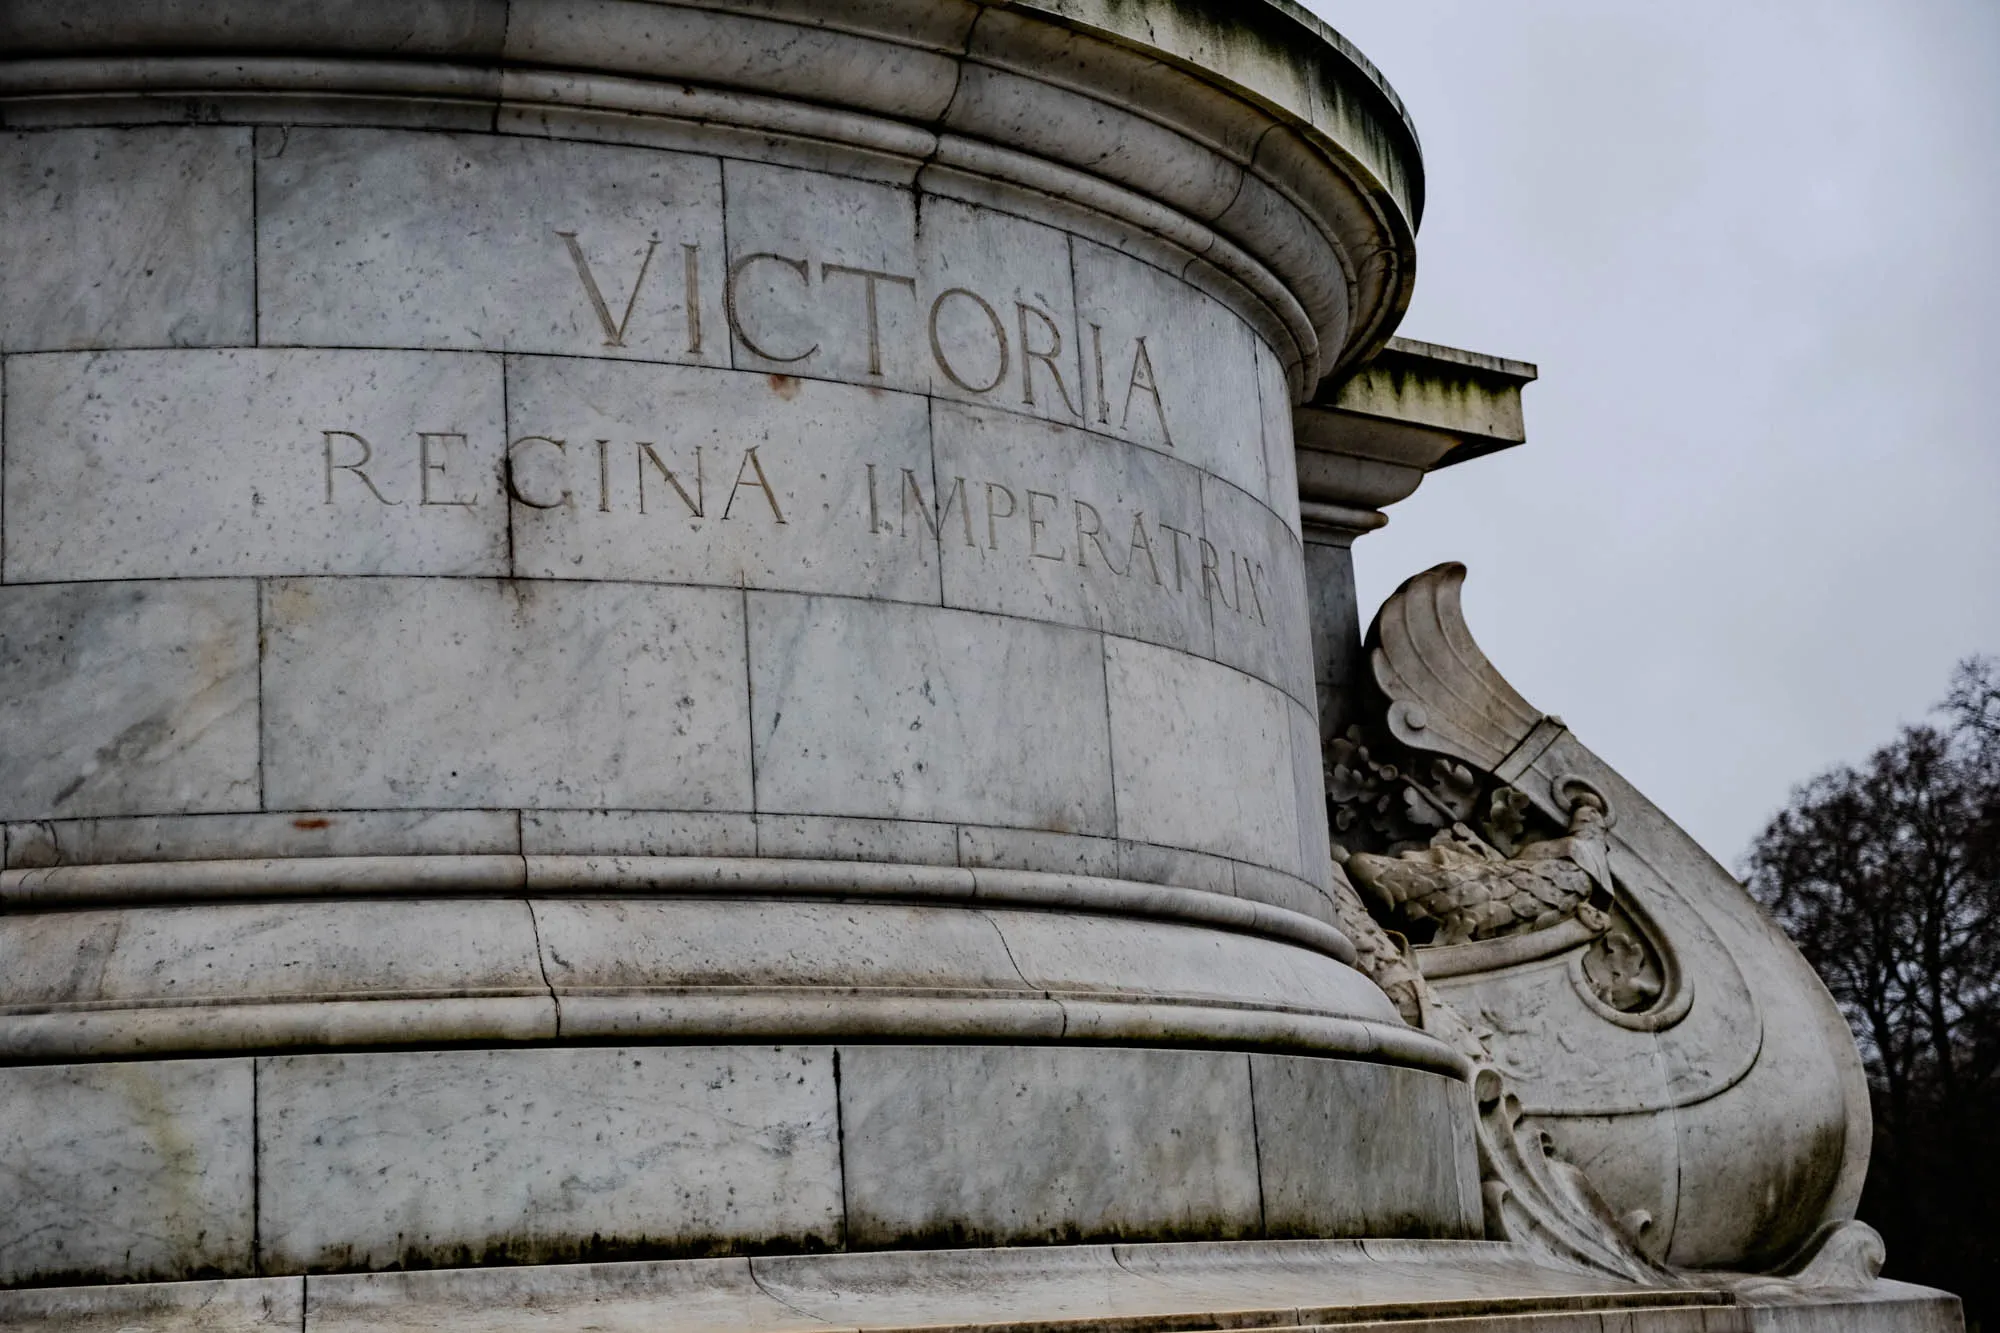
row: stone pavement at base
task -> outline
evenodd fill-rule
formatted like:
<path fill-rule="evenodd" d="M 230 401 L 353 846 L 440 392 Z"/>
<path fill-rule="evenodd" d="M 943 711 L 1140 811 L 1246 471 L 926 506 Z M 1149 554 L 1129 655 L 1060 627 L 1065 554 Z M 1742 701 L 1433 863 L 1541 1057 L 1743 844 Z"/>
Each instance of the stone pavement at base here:
<path fill-rule="evenodd" d="M 1377 1327 L 1443 1333 L 1771 1333 L 1950 1333 L 1958 1327 L 1955 1298 L 1889 1281 L 1861 1291 L 1759 1295 L 1753 1305 L 1722 1289 L 1655 1289 L 1538 1263 L 1514 1246 L 1481 1242 L 1349 1242 L 1299 1241 L 815 1255 L 319 1276 L 0 1292 L 0 1327 L 40 1333 L 259 1333 L 279 1329 L 324 1333 L 425 1330 L 429 1333 L 782 1333 L 876 1329 L 1091 1333 L 1340 1327 L 1350 1333 Z"/>

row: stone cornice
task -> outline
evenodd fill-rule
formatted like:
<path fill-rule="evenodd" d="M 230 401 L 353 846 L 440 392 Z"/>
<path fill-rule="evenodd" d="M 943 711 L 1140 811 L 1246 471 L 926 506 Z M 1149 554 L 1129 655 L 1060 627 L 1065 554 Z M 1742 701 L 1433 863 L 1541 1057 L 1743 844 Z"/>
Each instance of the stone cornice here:
<path fill-rule="evenodd" d="M 853 0 L 834 6 L 791 0 L 706 0 L 672 5 L 613 0 L 422 0 L 314 11 L 232 0 L 202 5 L 11 6 L 0 21 L 0 122 L 14 129 L 88 123 L 387 124 L 629 141 L 645 121 L 707 130 L 712 152 L 721 128 L 793 135 L 1001 181 L 1065 200 L 1165 243 L 1165 261 L 1224 296 L 1278 347 L 1298 395 L 1361 363 L 1384 344 L 1409 301 L 1423 185 L 1419 144 L 1398 99 L 1358 52 L 1290 4 L 1063 0 L 987 5 L 958 0 Z"/>

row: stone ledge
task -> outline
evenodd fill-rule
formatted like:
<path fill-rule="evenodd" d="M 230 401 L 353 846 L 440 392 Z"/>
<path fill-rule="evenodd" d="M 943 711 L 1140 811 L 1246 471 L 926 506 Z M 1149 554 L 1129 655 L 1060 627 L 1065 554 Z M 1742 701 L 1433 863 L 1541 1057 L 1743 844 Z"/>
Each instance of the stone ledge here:
<path fill-rule="evenodd" d="M 1299 478 L 1306 525 L 1350 537 L 1387 522 L 1378 510 L 1408 497 L 1428 473 L 1521 444 L 1527 440 L 1520 394 L 1540 373 L 1531 363 L 1394 337 L 1371 361 L 1330 393 L 1325 392 L 1295 412 Z"/>
<path fill-rule="evenodd" d="M 1719 1288 L 1651 1289 L 1540 1264 L 1514 1246 L 1482 1242 L 1357 1242 L 1299 1241 L 747 1258 L 43 1289 L 0 1293 L 0 1321 L 29 1333 L 108 1333 L 142 1320 L 151 1331 L 304 1329 L 304 1333 L 420 1329 L 441 1333 L 590 1330 L 629 1333 L 671 1326 L 682 1333 L 748 1333 L 802 1329 L 1129 1333 L 1215 1329 L 1392 1328 L 1412 1333 L 1839 1333 L 1863 1327 L 1883 1333 L 1946 1333 L 1959 1327 L 1955 1298 L 1891 1281 L 1854 1291 L 1801 1292 L 1781 1304 L 1744 1301 Z"/>
<path fill-rule="evenodd" d="M 310 858 L 57 867 L 0 874 L 0 947 L 47 965 L 17 967 L 0 990 L 0 1062 L 18 1063 L 473 1042 L 534 1045 L 575 1040 L 822 1040 L 864 1037 L 1149 1045 L 1330 1054 L 1466 1077 L 1464 1058 L 1434 1038 L 1404 1026 L 1348 965 L 1353 947 L 1336 929 L 1293 911 L 1216 893 L 1080 876 L 929 866 L 720 858 L 491 856 Z M 86 954 L 95 960 L 86 980 L 66 960 Z M 357 977 L 338 969 L 359 956 L 369 961 Z"/>
<path fill-rule="evenodd" d="M 1008 869 L 781 858 L 482 854 L 478 855 L 301 857 L 133 862 L 0 870 L 0 912 L 124 904 L 152 904 L 340 896 L 522 893 L 538 897 L 660 896 L 834 898 L 971 903 L 1091 912 L 1200 924 L 1300 945 L 1352 966 L 1355 947 L 1340 930 L 1298 912 L 1204 890 L 1111 878 Z"/>

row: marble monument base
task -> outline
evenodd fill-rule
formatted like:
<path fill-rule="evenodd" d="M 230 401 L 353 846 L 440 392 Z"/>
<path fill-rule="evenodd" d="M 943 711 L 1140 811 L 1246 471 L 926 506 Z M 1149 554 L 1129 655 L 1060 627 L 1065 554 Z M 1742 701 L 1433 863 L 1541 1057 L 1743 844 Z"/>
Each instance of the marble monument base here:
<path fill-rule="evenodd" d="M 0 1326 L 43 1333 L 303 1330 L 308 1333 L 419 1329 L 445 1333 L 580 1332 L 774 1333 L 778 1330 L 975 1329 L 1106 1331 L 1342 1328 L 1546 1333 L 1955 1333 L 1961 1322 L 1954 1296 L 1886 1280 L 1850 1289 L 1784 1289 L 1768 1280 L 1738 1292 L 1721 1276 L 1704 1285 L 1652 1288 L 1537 1262 L 1516 1245 L 1477 1241 L 1255 1241 L 1251 1242 L 861 1253 L 361 1274 L 0 1291 Z"/>

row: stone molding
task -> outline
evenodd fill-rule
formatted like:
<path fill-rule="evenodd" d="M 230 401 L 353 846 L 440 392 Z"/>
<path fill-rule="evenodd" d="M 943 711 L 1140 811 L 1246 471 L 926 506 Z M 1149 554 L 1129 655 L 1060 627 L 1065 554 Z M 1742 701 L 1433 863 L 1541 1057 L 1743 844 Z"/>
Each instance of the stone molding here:
<path fill-rule="evenodd" d="M 1392 338 L 1368 364 L 1294 412 L 1302 518 L 1308 543 L 1343 545 L 1389 521 L 1380 510 L 1408 498 L 1430 473 L 1526 442 L 1521 395 L 1540 373 L 1533 364 L 1402 338 Z"/>
<path fill-rule="evenodd" d="M 597 897 L 620 892 L 648 895 L 901 899 L 1076 911 L 1199 924 L 1303 946 L 1352 966 L 1355 947 L 1337 928 L 1295 911 L 1200 890 L 1126 880 L 990 868 L 963 868 L 871 862 L 711 857 L 476 855 L 458 856 L 302 857 L 77 865 L 0 871 L 0 911 L 325 896 L 476 894 Z"/>
<path fill-rule="evenodd" d="M 943 867 L 740 859 L 468 856 L 288 859 L 60 867 L 0 874 L 0 940 L 24 959 L 0 999 L 0 1061 L 47 1061 L 180 1053 L 448 1042 L 724 1038 L 735 1041 L 860 1036 L 1220 1046 L 1336 1054 L 1468 1077 L 1466 1060 L 1442 1042 L 1395 1021 L 1382 998 L 1347 970 L 1355 950 L 1339 931 L 1298 913 L 1205 892 L 1097 878 Z M 330 990 L 319 959 L 298 973 L 285 961 L 324 931 L 311 953 L 363 950 L 371 966 Z M 871 942 L 864 960 L 851 960 L 824 937 L 829 906 Z M 80 987 L 68 962 L 44 978 L 31 960 L 87 958 L 94 985 Z M 790 938 L 819 941 L 824 960 L 783 954 Z M 436 942 L 411 955 L 413 941 L 442 930 Z M 997 936 L 1005 951 L 982 962 Z"/>
<path fill-rule="evenodd" d="M 991 178 L 1120 218 L 1180 256 L 1174 271 L 1205 274 L 1282 349 L 1295 394 L 1364 359 L 1386 339 L 1409 299 L 1422 186 L 1418 141 L 1393 93 L 1357 52 L 1291 5 L 1205 1 L 1156 12 L 1093 0 L 1001 5 L 875 0 L 834 15 L 799 0 L 773 5 L 490 0 L 470 7 L 429 0 L 348 25 L 250 3 L 170 6 L 57 23 L 53 11 L 15 8 L 0 23 L 0 125 L 16 129 L 100 123 L 376 124 L 651 142 L 663 127 L 757 154 L 855 148 L 924 172 Z"/>

